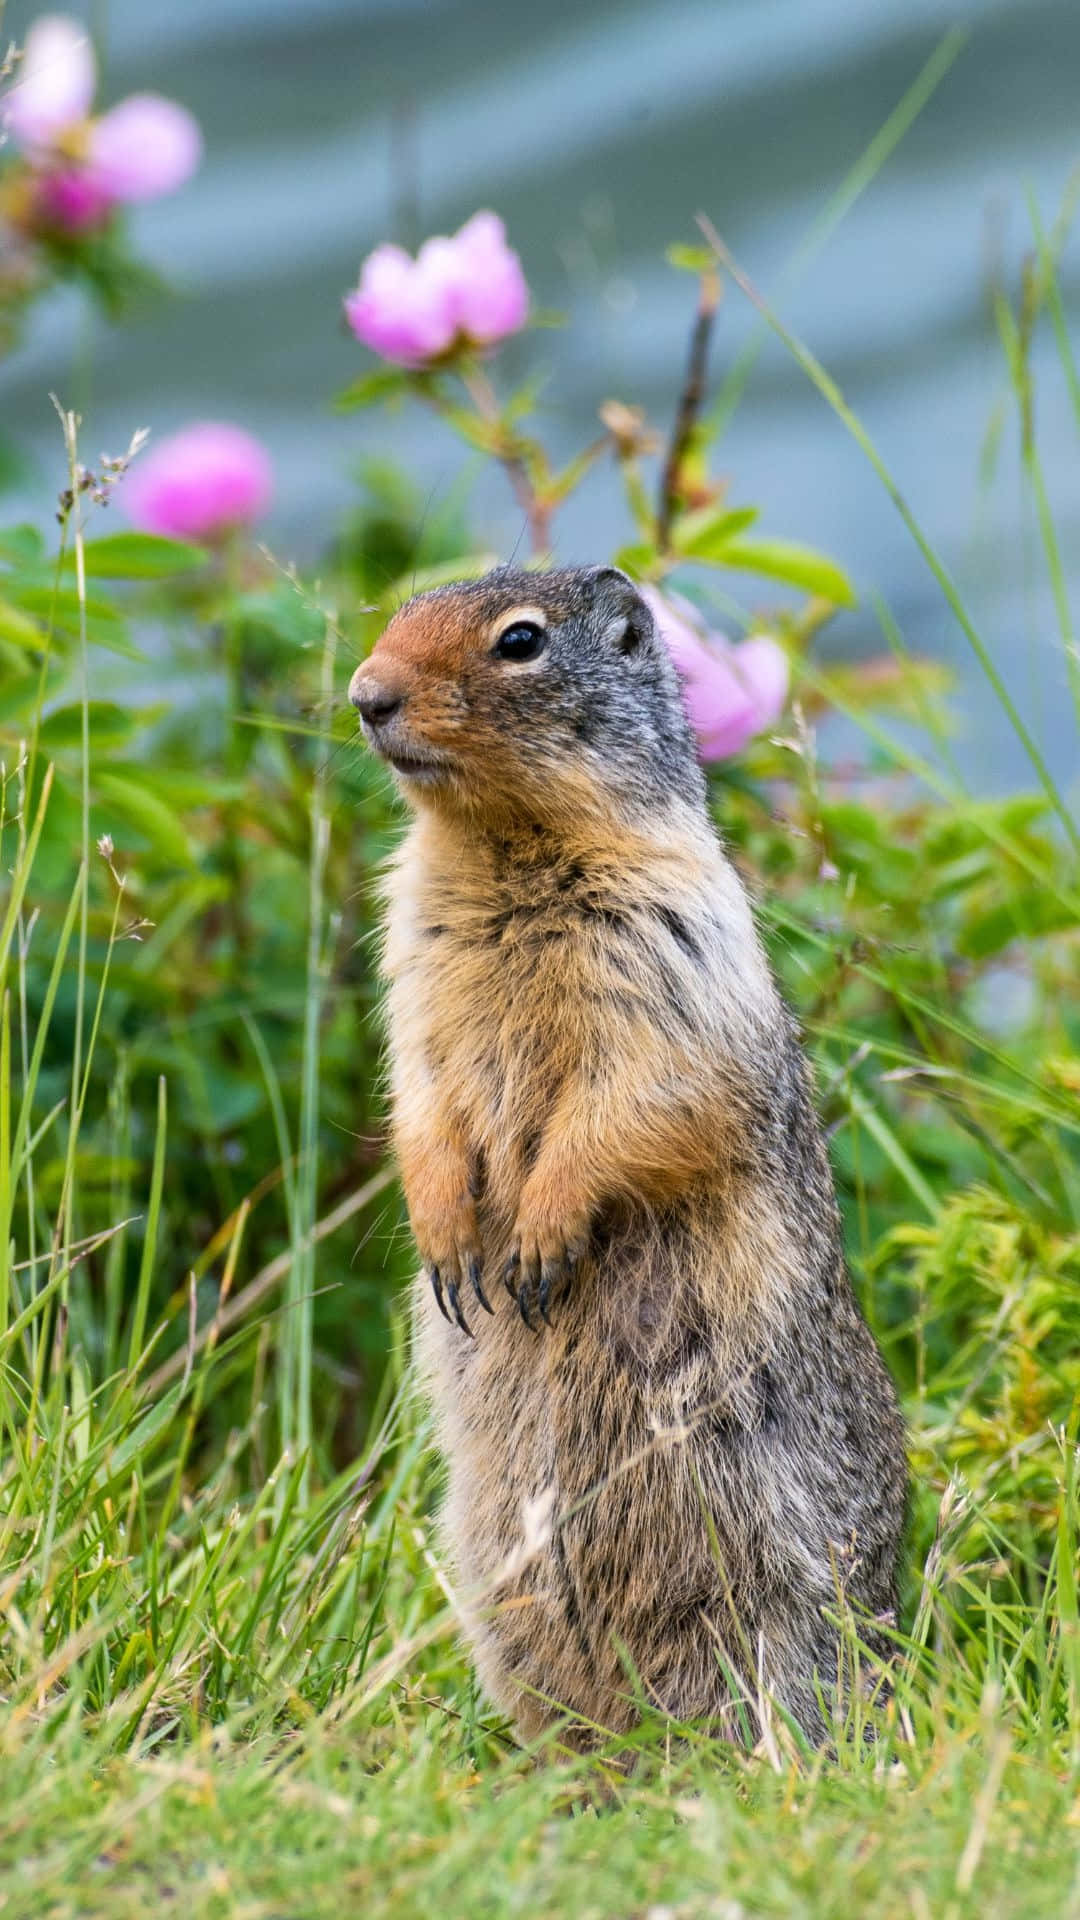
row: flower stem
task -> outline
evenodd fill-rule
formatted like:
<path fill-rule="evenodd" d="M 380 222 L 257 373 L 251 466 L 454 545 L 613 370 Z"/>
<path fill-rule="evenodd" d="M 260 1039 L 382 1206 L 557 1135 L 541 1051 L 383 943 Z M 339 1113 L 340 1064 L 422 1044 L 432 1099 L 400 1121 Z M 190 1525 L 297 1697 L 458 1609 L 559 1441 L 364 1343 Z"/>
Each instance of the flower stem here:
<path fill-rule="evenodd" d="M 668 550 L 672 521 L 678 506 L 682 466 L 705 398 L 708 351 L 715 312 L 720 298 L 721 285 L 719 275 L 711 271 L 702 274 L 698 308 L 692 332 L 686 373 L 672 432 L 662 470 L 657 511 L 656 547 L 661 554 Z"/>
<path fill-rule="evenodd" d="M 525 459 L 517 449 L 517 444 L 502 424 L 496 393 L 483 370 L 477 367 L 461 369 L 460 377 L 481 418 L 498 431 L 501 444 L 495 452 L 495 457 L 506 473 L 517 501 L 526 516 L 532 554 L 539 559 L 551 551 L 551 506 L 537 490 Z"/>

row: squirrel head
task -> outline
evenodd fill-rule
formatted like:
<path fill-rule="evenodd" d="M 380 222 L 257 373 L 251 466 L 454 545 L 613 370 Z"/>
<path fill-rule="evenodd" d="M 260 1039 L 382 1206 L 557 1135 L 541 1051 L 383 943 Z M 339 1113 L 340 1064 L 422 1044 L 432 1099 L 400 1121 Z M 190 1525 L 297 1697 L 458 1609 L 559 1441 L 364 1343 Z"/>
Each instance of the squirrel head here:
<path fill-rule="evenodd" d="M 499 568 L 482 579 L 419 593 L 394 615 L 370 655 L 352 676 L 349 692 L 368 742 L 393 770 L 412 805 L 479 818 L 528 818 L 548 825 L 654 814 L 676 799 L 700 808 L 704 788 L 677 675 L 649 609 L 628 577 L 611 566 L 539 572 Z"/>

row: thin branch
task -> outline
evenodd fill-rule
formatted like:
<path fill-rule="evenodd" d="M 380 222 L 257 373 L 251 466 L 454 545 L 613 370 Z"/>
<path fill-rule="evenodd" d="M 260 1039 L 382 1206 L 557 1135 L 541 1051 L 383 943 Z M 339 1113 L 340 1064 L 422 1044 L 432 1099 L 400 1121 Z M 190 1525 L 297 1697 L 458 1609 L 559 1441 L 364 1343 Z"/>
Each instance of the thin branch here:
<path fill-rule="evenodd" d="M 688 449 L 705 398 L 708 352 L 713 322 L 721 291 L 720 276 L 714 272 L 705 272 L 701 279 L 699 304 L 691 336 L 686 374 L 661 475 L 657 512 L 657 547 L 662 553 L 668 549 L 671 525 L 678 502 L 682 464 Z"/>
<path fill-rule="evenodd" d="M 529 473 L 525 459 L 513 449 L 513 440 L 501 422 L 496 394 L 481 370 L 462 370 L 461 379 L 482 418 L 500 432 L 501 445 L 493 454 L 506 473 L 517 501 L 526 517 L 533 556 L 539 558 L 549 554 L 551 547 L 551 505 L 541 497 Z"/>

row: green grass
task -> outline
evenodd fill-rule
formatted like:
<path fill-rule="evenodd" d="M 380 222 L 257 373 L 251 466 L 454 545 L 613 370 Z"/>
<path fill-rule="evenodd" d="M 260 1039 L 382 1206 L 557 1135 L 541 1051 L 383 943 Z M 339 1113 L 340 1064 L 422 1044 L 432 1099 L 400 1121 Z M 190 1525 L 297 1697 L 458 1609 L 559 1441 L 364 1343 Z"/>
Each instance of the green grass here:
<path fill-rule="evenodd" d="M 411 1256 L 379 1129 L 369 877 L 392 835 L 385 790 L 347 747 L 331 708 L 379 579 L 444 568 L 472 549 L 460 525 L 418 535 L 419 505 L 385 475 L 334 560 L 332 609 L 289 578 L 239 583 L 166 543 L 102 553 L 70 509 L 59 562 L 24 528 L 0 534 L 0 644 L 9 673 L 0 712 L 0 1224 L 0 1916 L 506 1914 L 1010 1917 L 1080 1915 L 1080 1414 L 1080 882 L 1073 795 L 1053 784 L 1031 734 L 1038 793 L 991 799 L 964 793 L 951 766 L 939 683 L 881 610 L 895 671 L 871 676 L 805 659 L 789 738 L 759 743 L 716 789 L 718 808 L 814 1056 L 857 1287 L 905 1398 L 914 1490 L 891 1694 L 851 1691 L 828 1753 L 810 1754 L 775 1715 L 757 1752 L 742 1754 L 645 1715 L 629 1771 L 621 1742 L 586 1762 L 559 1746 L 526 1753 L 475 1691 L 437 1533 L 439 1470 L 409 1378 L 402 1287 Z M 125 651 L 130 613 L 152 613 L 199 691 L 189 713 L 136 721 L 100 696 L 106 649 Z M 1077 391 L 1057 267 L 1064 234 L 1036 219 L 1037 267 L 1019 323 L 999 301 L 998 322 L 1021 425 L 1031 417 L 1027 349 L 1041 319 L 1058 340 L 1066 396 Z M 1073 629 L 1057 536 L 1033 442 L 1023 456 L 1059 619 L 1061 685 L 1070 678 Z M 819 762 L 810 722 L 830 706 L 862 726 L 868 758 L 856 782 Z M 911 508 L 897 502 L 979 659 L 1001 677 Z M 791 347 L 894 492 L 884 463 L 816 360 Z"/>

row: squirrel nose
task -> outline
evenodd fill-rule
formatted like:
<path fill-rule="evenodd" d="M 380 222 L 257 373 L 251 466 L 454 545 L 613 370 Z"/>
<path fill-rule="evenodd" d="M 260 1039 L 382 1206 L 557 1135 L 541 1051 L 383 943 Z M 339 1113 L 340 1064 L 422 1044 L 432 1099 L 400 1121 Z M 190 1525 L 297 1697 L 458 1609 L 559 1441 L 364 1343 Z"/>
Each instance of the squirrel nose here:
<path fill-rule="evenodd" d="M 376 729 L 397 713 L 404 703 L 404 694 L 401 690 L 383 685 L 376 681 L 356 676 L 350 688 L 350 698 L 365 723 Z"/>

